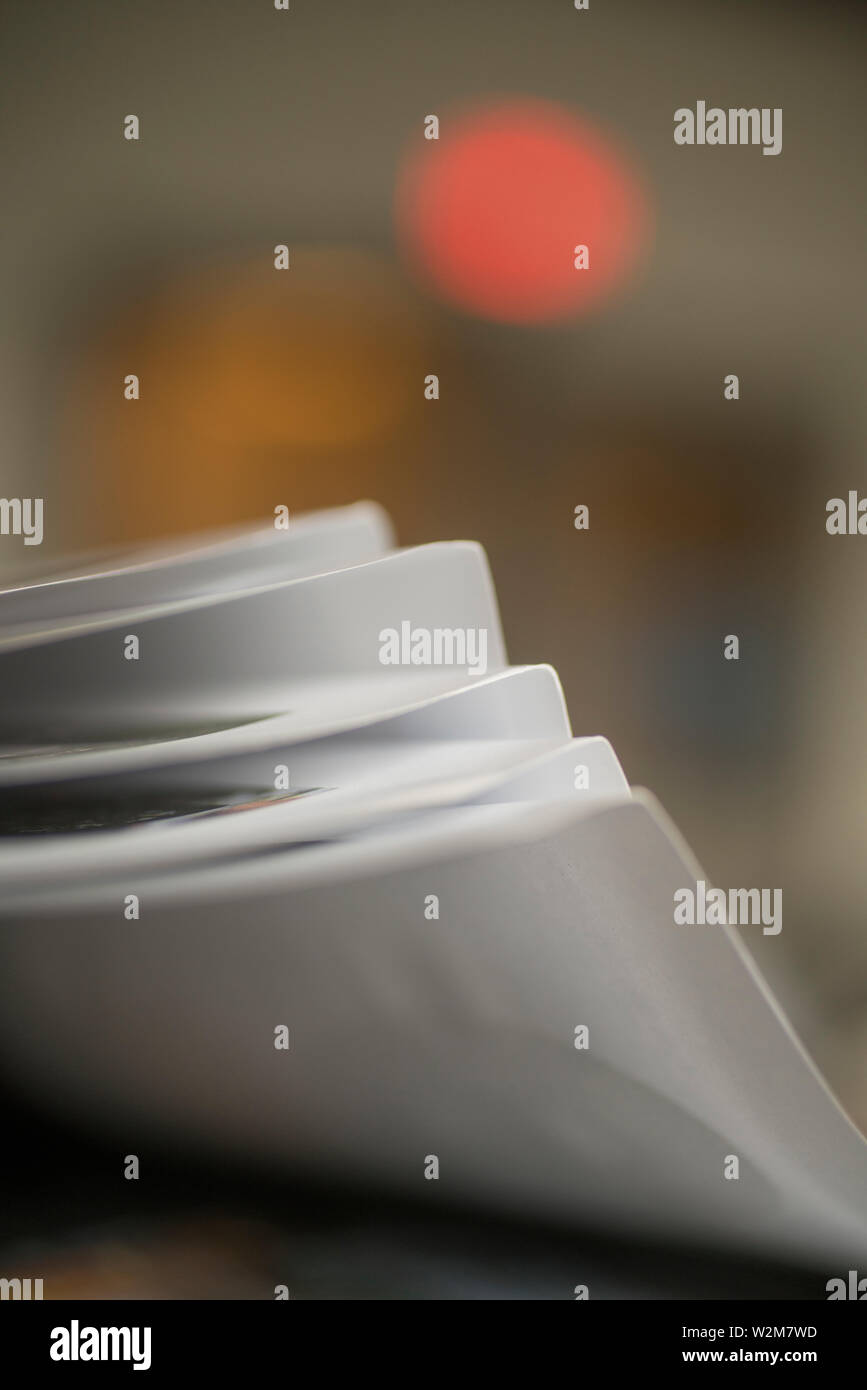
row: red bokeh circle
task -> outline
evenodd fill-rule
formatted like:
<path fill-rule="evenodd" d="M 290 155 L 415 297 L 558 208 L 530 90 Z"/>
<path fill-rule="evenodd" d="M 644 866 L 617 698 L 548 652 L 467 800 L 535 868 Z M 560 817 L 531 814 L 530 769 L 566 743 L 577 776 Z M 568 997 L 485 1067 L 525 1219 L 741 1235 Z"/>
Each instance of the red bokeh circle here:
<path fill-rule="evenodd" d="M 578 314 L 601 300 L 628 277 L 649 237 L 649 208 L 641 181 L 624 156 L 594 127 L 565 108 L 541 101 L 509 100 L 441 121 L 440 138 L 415 146 L 399 173 L 395 206 L 398 238 L 407 262 L 443 298 L 472 313 L 501 322 L 541 322 Z M 589 269 L 575 269 L 575 248 L 581 244 L 589 248 Z"/>

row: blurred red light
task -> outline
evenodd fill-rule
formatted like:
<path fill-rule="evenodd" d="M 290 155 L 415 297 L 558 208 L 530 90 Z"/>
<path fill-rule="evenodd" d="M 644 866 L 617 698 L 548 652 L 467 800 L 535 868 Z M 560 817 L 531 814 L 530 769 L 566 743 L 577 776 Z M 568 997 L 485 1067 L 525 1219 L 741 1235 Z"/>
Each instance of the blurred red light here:
<path fill-rule="evenodd" d="M 475 314 L 503 322 L 537 322 L 579 314 L 605 296 L 627 277 L 648 237 L 648 206 L 638 177 L 601 134 L 565 108 L 537 101 L 510 101 L 481 109 L 455 120 L 442 119 L 439 140 L 427 142 L 408 157 L 399 176 L 396 203 L 397 235 L 409 263 L 442 297 Z M 575 269 L 574 256 L 576 245 L 589 247 L 589 270 Z"/>

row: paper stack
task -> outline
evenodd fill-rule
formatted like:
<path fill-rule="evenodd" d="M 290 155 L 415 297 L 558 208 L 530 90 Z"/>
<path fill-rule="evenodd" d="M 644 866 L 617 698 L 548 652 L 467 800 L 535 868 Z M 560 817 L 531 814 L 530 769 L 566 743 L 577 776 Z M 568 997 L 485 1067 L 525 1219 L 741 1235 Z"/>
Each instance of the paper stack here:
<path fill-rule="evenodd" d="M 0 1004 L 4 1066 L 35 1097 L 111 1128 L 137 1154 L 156 1134 L 235 1152 L 252 1162 L 512 1213 L 822 1261 L 831 1277 L 867 1255 L 867 1148 L 802 1050 L 732 925 L 677 921 L 678 896 L 706 879 L 650 795 L 632 790 L 604 737 L 573 738 L 557 676 L 549 666 L 509 666 L 484 552 L 465 541 L 394 550 L 388 520 L 373 504 L 341 510 L 131 556 L 0 595 Z"/>

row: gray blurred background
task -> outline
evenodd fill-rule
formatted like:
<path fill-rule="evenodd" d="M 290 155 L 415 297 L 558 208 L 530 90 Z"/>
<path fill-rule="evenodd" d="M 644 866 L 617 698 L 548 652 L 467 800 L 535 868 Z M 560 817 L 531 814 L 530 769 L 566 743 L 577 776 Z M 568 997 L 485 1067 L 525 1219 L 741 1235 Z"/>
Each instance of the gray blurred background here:
<path fill-rule="evenodd" d="M 867 801 L 867 539 L 826 535 L 825 501 L 866 488 L 864 169 L 866 11 L 843 4 L 596 0 L 580 15 L 569 0 L 439 0 L 439 4 L 294 0 L 287 15 L 265 0 L 84 0 L 62 6 L 3 0 L 0 41 L 4 215 L 0 333 L 4 495 L 44 496 L 47 538 L 40 549 L 0 540 L 0 576 L 37 571 L 62 553 L 259 517 L 284 502 L 294 511 L 374 497 L 391 511 L 402 543 L 474 537 L 489 550 L 513 661 L 551 661 L 561 673 L 576 733 L 609 735 L 632 782 L 653 788 L 719 885 L 783 887 L 784 930 L 778 939 L 745 933 L 843 1100 L 867 1125 L 867 883 L 864 812 Z M 656 228 L 638 271 L 611 301 L 569 324 L 526 328 L 489 323 L 451 308 L 405 268 L 394 235 L 395 173 L 422 140 L 423 116 L 452 110 L 502 96 L 541 96 L 587 116 L 626 151 L 646 184 Z M 783 153 L 768 159 L 756 148 L 677 148 L 672 112 L 701 98 L 722 106 L 783 107 Z M 293 268 L 281 281 L 272 268 L 274 244 L 289 244 Z M 142 400 L 123 402 L 123 376 L 141 375 Z M 723 661 L 723 637 L 740 635 L 741 661 Z M 121 138 L 126 113 L 141 117 L 140 142 Z M 441 400 L 424 400 L 423 376 L 440 375 Z M 739 374 L 740 401 L 723 400 L 723 377 Z M 572 527 L 575 504 L 590 505 L 590 531 Z"/>

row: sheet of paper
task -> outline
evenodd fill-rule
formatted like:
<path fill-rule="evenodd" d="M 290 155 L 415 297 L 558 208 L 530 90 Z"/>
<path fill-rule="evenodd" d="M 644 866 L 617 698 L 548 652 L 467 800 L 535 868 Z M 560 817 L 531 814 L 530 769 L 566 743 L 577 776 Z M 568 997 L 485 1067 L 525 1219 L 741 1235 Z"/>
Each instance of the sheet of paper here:
<path fill-rule="evenodd" d="M 360 503 L 350 506 L 291 518 L 287 530 L 261 525 L 145 548 L 122 556 L 114 555 L 99 567 L 0 591 L 0 635 L 13 635 L 16 629 L 53 625 L 65 620 L 245 588 L 364 563 L 385 553 L 394 542 L 387 515 L 374 503 Z"/>
<path fill-rule="evenodd" d="M 609 743 L 601 738 L 571 740 L 564 745 L 540 739 L 354 740 L 348 736 L 303 744 L 293 751 L 293 777 L 286 791 L 214 788 L 211 794 L 126 793 L 114 800 L 93 790 L 70 801 L 56 795 L 23 801 L 8 794 L 0 820 L 0 892 L 8 902 L 56 879 L 64 888 L 83 879 L 93 884 L 101 877 L 133 876 L 295 844 L 337 839 L 396 817 L 460 803 L 567 799 L 599 802 L 629 797 L 628 785 Z M 575 768 L 582 770 L 576 787 Z"/>
<path fill-rule="evenodd" d="M 359 685 L 352 716 L 416 701 L 426 695 L 459 686 L 505 667 L 506 656 L 493 588 L 484 552 L 472 543 L 454 541 L 400 551 L 362 565 L 240 592 L 83 620 L 55 631 L 0 639 L 0 743 L 33 745 L 183 735 L 295 711 L 312 720 L 323 684 L 331 683 L 331 718 L 345 699 L 340 687 L 351 676 Z"/>
<path fill-rule="evenodd" d="M 559 678 L 550 666 L 509 667 L 480 678 L 430 690 L 415 677 L 408 683 L 358 677 L 320 682 L 298 682 L 292 712 L 231 727 L 161 739 L 157 730 L 152 738 L 34 746 L 16 742 L 0 750 L 0 787 L 77 784 L 82 794 L 88 784 L 101 786 L 107 796 L 157 788 L 177 790 L 245 785 L 254 788 L 272 784 L 274 765 L 291 757 L 293 748 L 303 742 L 349 733 L 355 745 L 367 738 L 409 740 L 447 738 L 566 739 L 571 732 Z"/>
<path fill-rule="evenodd" d="M 433 810 L 347 839 L 183 872 L 67 889 L 6 918 L 0 931 L 3 1052 L 25 1085 L 84 1116 L 111 1116 L 126 1137 L 156 1128 L 296 1171 L 373 1181 L 409 1195 L 420 1193 L 427 1156 L 440 1159 L 439 1194 L 527 1217 L 534 1215 L 816 1259 L 834 1276 L 867 1255 L 867 1151 L 803 1053 L 736 934 L 728 927 L 675 925 L 674 892 L 703 876 L 650 797 L 605 808 L 519 801 Z M 124 920 L 124 893 L 140 893 L 141 920 Z M 277 1025 L 290 1028 L 291 1049 L 274 1052 Z M 724 1177 L 732 1156 L 740 1162 L 737 1181 Z M 580 1028 L 588 1029 L 588 1047 L 574 1046 Z"/>

